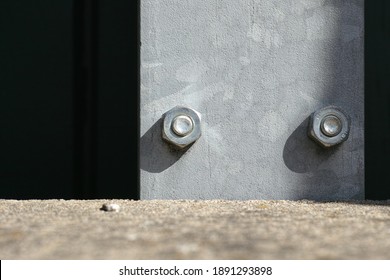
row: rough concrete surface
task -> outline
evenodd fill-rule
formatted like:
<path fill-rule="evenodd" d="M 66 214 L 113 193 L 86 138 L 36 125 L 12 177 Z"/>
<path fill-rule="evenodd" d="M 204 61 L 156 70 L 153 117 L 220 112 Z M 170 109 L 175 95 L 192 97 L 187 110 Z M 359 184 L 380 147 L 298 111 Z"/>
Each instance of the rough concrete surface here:
<path fill-rule="evenodd" d="M 390 259 L 390 200 L 382 202 L 367 201 L 363 202 L 265 201 L 234 201 L 216 200 L 200 201 L 170 200 L 160 201 L 102 200 L 0 200 L 0 259 Z M 100 209 L 104 203 L 114 203 L 120 206 L 119 212 L 106 212 Z"/>

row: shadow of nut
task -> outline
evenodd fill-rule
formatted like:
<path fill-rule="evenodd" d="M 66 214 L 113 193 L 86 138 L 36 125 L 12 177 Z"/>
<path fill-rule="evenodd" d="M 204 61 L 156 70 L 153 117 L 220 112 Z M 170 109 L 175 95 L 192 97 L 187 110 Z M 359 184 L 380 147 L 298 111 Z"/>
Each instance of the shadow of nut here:
<path fill-rule="evenodd" d="M 327 148 L 338 145 L 347 140 L 349 136 L 350 126 L 350 117 L 345 113 L 338 107 L 334 106 L 328 106 L 314 112 L 310 117 L 308 129 L 308 136 L 322 147 Z"/>
<path fill-rule="evenodd" d="M 166 112 L 163 116 L 162 138 L 174 147 L 178 149 L 182 149 L 193 143 L 199 139 L 201 135 L 201 114 L 193 109 L 186 107 L 181 106 L 177 106 Z"/>

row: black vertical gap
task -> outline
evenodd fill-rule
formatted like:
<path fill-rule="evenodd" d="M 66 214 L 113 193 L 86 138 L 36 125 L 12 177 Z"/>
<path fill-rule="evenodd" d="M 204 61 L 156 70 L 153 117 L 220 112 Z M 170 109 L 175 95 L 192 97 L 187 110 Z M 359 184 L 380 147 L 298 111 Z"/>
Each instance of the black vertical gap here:
<path fill-rule="evenodd" d="M 390 2 L 387 0 L 373 1 L 366 0 L 365 3 L 365 180 L 366 198 L 373 200 L 383 200 L 390 199 L 390 86 L 389 88 L 390 81 L 389 77 L 390 71 Z"/>
<path fill-rule="evenodd" d="M 140 89 L 139 58 L 140 45 L 139 40 L 139 9 L 140 1 L 118 0 L 114 2 L 109 0 L 99 0 L 99 26 L 98 43 L 99 47 L 98 56 L 98 74 L 99 78 L 98 91 L 98 158 L 97 162 L 98 166 L 97 198 L 116 198 L 139 199 L 139 166 L 138 162 L 139 154 L 139 93 Z"/>
<path fill-rule="evenodd" d="M 136 68 L 137 74 L 137 102 L 136 108 L 137 130 L 137 168 L 138 172 L 137 177 L 137 199 L 140 199 L 140 193 L 141 189 L 140 182 L 140 136 L 141 138 L 140 131 L 140 94 L 141 76 L 140 72 L 141 62 L 141 54 L 140 56 L 141 48 L 141 9 L 140 0 L 137 0 L 137 10 L 136 23 L 137 33 L 136 31 L 137 36 L 136 41 L 134 45 L 137 50 L 137 64 Z"/>
<path fill-rule="evenodd" d="M 73 26 L 74 42 L 74 83 L 73 102 L 74 150 L 74 197 L 79 199 L 90 198 L 94 198 L 96 194 L 97 170 L 96 162 L 97 154 L 97 50 L 97 41 L 98 25 L 97 14 L 98 10 L 97 1 L 93 0 L 74 0 L 73 4 L 74 14 Z"/>

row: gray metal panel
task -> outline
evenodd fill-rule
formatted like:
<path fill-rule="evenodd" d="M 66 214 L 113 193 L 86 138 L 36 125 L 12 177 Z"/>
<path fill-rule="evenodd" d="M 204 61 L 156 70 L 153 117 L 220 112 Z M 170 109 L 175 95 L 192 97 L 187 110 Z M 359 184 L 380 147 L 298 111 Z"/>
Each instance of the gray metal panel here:
<path fill-rule="evenodd" d="M 279 1 L 251 0 L 190 1 L 168 0 L 141 0 L 141 140 L 140 145 L 141 199 L 304 199 L 364 199 L 364 133 L 363 50 L 363 0 L 329 1 L 321 0 Z M 172 151 L 161 138 L 161 115 L 177 105 L 189 106 L 202 114 L 203 129 L 201 138 L 185 152 Z M 328 105 L 340 106 L 352 119 L 349 139 L 336 148 L 324 149 L 307 137 L 308 118 L 312 112 Z"/>

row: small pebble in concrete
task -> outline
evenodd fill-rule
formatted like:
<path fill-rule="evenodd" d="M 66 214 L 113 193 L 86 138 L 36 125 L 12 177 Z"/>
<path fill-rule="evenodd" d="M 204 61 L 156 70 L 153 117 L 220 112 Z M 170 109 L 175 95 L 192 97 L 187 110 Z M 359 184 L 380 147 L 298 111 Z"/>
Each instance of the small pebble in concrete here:
<path fill-rule="evenodd" d="M 103 204 L 102 208 L 101 209 L 101 210 L 109 212 L 119 212 L 120 208 L 121 207 L 117 204 L 110 203 L 106 204 Z"/>

